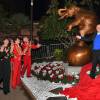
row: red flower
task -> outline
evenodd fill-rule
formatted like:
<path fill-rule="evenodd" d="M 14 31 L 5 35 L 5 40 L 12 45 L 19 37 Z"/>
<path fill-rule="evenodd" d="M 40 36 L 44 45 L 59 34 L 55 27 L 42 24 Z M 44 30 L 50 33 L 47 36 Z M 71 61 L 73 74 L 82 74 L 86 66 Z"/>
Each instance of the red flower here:
<path fill-rule="evenodd" d="M 67 75 L 67 80 L 68 82 L 73 81 L 74 77 L 70 75 Z"/>

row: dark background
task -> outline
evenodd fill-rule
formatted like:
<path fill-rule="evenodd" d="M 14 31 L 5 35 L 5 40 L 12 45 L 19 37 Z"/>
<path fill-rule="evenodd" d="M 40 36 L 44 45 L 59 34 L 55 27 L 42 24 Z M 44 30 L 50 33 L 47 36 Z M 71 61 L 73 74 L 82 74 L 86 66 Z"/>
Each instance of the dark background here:
<path fill-rule="evenodd" d="M 0 5 L 1 3 L 4 7 L 5 9 L 6 7 L 6 11 L 7 9 L 9 13 L 13 14 L 14 13 L 21 12 L 25 14 L 30 17 L 30 11 L 31 13 L 30 9 L 31 5 L 30 4 L 31 0 L 0 0 Z M 51 0 L 32 0 L 34 1 L 33 12 L 34 17 L 33 15 L 34 19 L 33 17 L 34 20 L 38 20 L 42 17 L 41 16 L 45 15 L 46 12 L 49 7 L 50 3 Z M 98 7 L 94 5 L 96 14 L 99 16 L 100 16 L 100 6 L 98 6 Z M 64 3 L 64 0 L 59 0 L 60 4 L 59 7 L 62 7 Z M 80 0 L 75 0 L 78 2 L 80 2 Z"/>
<path fill-rule="evenodd" d="M 4 8 L 6 8 L 9 12 L 10 13 L 22 12 L 23 13 L 29 16 L 30 18 L 30 11 L 31 13 L 30 9 L 31 5 L 30 4 L 31 0 L 0 0 L 0 4 L 2 4 Z M 34 0 L 33 13 L 34 11 L 33 15 L 34 13 L 34 19 L 37 20 L 43 15 L 44 15 L 47 9 L 49 8 L 50 0 Z"/>

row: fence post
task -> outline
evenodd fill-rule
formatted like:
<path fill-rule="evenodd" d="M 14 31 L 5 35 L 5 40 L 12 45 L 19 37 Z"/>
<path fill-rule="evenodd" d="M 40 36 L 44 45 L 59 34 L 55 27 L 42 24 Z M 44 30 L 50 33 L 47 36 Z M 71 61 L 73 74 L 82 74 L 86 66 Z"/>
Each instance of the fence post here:
<path fill-rule="evenodd" d="M 46 46 L 47 52 L 47 57 L 49 57 L 50 56 L 49 51 L 50 53 L 49 46 L 49 45 Z"/>

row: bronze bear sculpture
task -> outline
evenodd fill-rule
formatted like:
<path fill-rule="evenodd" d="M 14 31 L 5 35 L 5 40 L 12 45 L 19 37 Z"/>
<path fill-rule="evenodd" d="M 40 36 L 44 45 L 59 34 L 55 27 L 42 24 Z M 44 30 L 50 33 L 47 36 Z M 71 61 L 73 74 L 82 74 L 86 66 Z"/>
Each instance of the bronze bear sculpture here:
<path fill-rule="evenodd" d="M 79 30 L 79 34 L 83 36 L 87 34 L 91 34 L 95 32 L 96 30 L 97 20 L 96 22 L 97 19 L 95 18 L 97 18 L 95 14 L 92 12 L 85 9 L 83 9 L 77 6 L 70 6 L 70 7 L 62 9 L 58 9 L 58 13 L 60 17 L 60 19 L 71 17 L 74 17 L 73 21 L 69 23 L 68 23 L 66 27 L 67 31 L 71 31 L 72 28 L 76 26 L 78 26 Z"/>
<path fill-rule="evenodd" d="M 96 31 L 97 19 L 96 15 L 93 12 L 89 11 L 86 10 L 76 6 L 71 6 L 68 8 L 60 9 L 59 8 L 58 13 L 60 17 L 60 19 L 68 18 L 69 17 L 73 17 L 73 20 L 67 24 L 66 29 L 67 31 L 71 31 L 73 27 L 78 26 L 79 32 L 80 35 L 83 36 L 91 34 L 95 32 Z M 90 62 L 91 60 L 91 50 L 88 45 L 85 45 L 87 44 L 83 41 L 80 41 L 76 42 L 73 46 L 69 47 L 69 48 L 67 52 L 67 62 L 70 64 L 68 65 L 77 66 L 81 66 Z"/>

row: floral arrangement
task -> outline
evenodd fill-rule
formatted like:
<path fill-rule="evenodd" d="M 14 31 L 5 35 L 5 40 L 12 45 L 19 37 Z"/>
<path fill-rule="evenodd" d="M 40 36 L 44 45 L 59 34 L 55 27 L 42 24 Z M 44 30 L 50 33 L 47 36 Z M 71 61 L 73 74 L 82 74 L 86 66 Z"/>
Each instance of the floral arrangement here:
<path fill-rule="evenodd" d="M 47 62 L 39 63 L 34 63 L 32 69 L 32 74 L 36 76 L 38 79 L 47 80 L 52 81 L 50 82 L 62 83 L 66 83 L 64 84 L 69 83 L 70 83 L 74 85 L 75 84 L 79 81 L 79 75 L 76 73 L 72 73 L 72 75 L 67 75 L 67 73 L 65 71 L 64 63 L 61 61 L 53 61 L 55 62 L 51 62 L 45 63 Z"/>
<path fill-rule="evenodd" d="M 67 75 L 67 83 L 69 83 L 73 85 L 74 85 L 79 82 L 79 73 L 74 72 L 73 71 L 71 75 Z"/>
<path fill-rule="evenodd" d="M 39 78 L 46 80 L 54 81 L 54 82 L 63 80 L 65 76 L 65 70 L 62 62 L 51 62 L 53 63 L 50 62 L 48 63 L 43 64 L 45 63 L 43 63 L 35 65 L 34 66 L 32 71 L 34 75 L 35 75 Z"/>

